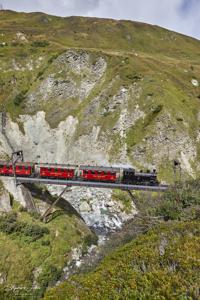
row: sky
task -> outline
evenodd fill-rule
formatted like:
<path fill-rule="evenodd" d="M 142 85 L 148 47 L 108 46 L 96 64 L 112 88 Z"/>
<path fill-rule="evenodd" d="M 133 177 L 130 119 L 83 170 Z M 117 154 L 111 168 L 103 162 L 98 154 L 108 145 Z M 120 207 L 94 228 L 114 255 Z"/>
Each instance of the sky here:
<path fill-rule="evenodd" d="M 36 11 L 40 11 L 51 14 L 65 17 L 75 15 L 120 19 L 125 19 L 139 21 L 164 27 L 200 39 L 200 0 L 0 0 L 0 4 L 2 4 L 4 9 L 10 9 L 12 10 L 29 12 Z"/>

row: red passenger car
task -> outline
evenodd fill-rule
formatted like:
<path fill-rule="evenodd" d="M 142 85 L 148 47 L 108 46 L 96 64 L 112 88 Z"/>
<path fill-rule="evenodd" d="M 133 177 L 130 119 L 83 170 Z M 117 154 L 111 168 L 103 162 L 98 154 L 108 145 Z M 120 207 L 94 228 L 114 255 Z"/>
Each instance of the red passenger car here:
<path fill-rule="evenodd" d="M 118 168 L 101 167 L 85 166 L 80 166 L 80 175 L 82 179 L 90 181 L 110 182 L 116 182 L 119 177 L 120 172 Z"/>
<path fill-rule="evenodd" d="M 16 163 L 15 168 L 15 174 L 18 176 L 24 176 L 28 177 L 32 175 L 33 173 L 34 164 L 33 163 L 29 163 L 19 162 L 21 163 Z M 13 167 L 11 163 L 4 162 L 0 162 L 0 175 L 9 176 L 14 176 L 14 172 Z"/>
<path fill-rule="evenodd" d="M 43 178 L 63 179 L 65 179 L 65 180 L 74 178 L 75 172 L 75 167 L 74 169 L 71 165 L 71 168 L 66 166 L 66 169 L 62 164 L 62 167 L 58 165 L 41 165 L 40 168 L 40 177 Z"/>

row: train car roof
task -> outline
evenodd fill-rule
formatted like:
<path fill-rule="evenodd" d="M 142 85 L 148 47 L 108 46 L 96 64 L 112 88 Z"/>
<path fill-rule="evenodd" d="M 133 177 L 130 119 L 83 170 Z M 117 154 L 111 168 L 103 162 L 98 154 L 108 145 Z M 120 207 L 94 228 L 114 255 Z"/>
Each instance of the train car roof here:
<path fill-rule="evenodd" d="M 121 169 L 116 167 L 112 167 L 96 166 L 88 166 L 82 165 L 78 168 L 81 170 L 91 170 L 104 171 L 119 172 L 120 170 Z"/>
<path fill-rule="evenodd" d="M 53 163 L 55 164 L 47 163 L 38 163 L 35 165 L 38 165 L 40 167 L 55 168 L 73 168 L 73 169 L 78 167 L 78 165 L 62 164 L 57 164 Z"/>
<path fill-rule="evenodd" d="M 16 165 L 21 165 L 28 166 L 32 166 L 36 165 L 32 162 L 17 162 Z"/>
<path fill-rule="evenodd" d="M 4 161 L 0 160 L 0 164 L 2 165 L 7 164 L 11 164 L 11 162 L 9 161 Z"/>
<path fill-rule="evenodd" d="M 20 166 L 34 166 L 34 163 L 30 162 L 16 162 L 15 165 Z M 12 161 L 0 161 L 0 165 L 12 165 Z"/>

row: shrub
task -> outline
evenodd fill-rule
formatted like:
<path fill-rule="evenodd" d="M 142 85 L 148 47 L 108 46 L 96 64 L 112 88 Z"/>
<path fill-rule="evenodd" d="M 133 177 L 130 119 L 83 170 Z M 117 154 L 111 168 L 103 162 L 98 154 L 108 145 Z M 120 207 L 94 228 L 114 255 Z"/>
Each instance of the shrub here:
<path fill-rule="evenodd" d="M 41 244 L 43 246 L 49 246 L 50 245 L 50 241 L 48 240 L 44 240 L 46 241 L 42 241 Z"/>
<path fill-rule="evenodd" d="M 48 228 L 39 226 L 40 225 L 29 224 L 22 222 L 17 221 L 17 214 L 12 212 L 4 216 L 1 216 L 0 219 L 0 231 L 6 234 L 18 233 L 19 235 L 26 236 L 31 238 L 31 241 L 34 241 L 39 239 L 44 236 L 44 235 L 49 233 L 49 229 Z"/>
<path fill-rule="evenodd" d="M 165 199 L 168 200 L 172 201 L 174 200 L 177 202 L 184 208 L 194 205 L 199 205 L 200 203 L 200 181 L 198 178 L 197 180 L 189 181 L 182 183 L 177 184 L 168 191 L 165 194 Z"/>
<path fill-rule="evenodd" d="M 57 60 L 57 58 L 59 55 L 59 53 L 52 55 L 50 59 L 48 60 L 48 64 L 51 64 L 56 58 Z"/>
<path fill-rule="evenodd" d="M 33 47 L 45 47 L 49 46 L 49 42 L 44 40 L 37 40 L 39 41 L 35 41 L 30 45 Z"/>
<path fill-rule="evenodd" d="M 96 234 L 88 234 L 84 239 L 84 244 L 88 246 L 89 247 L 92 245 L 97 245 L 98 241 L 98 236 L 97 238 Z"/>
<path fill-rule="evenodd" d="M 42 79 L 44 78 L 42 77 L 44 73 L 44 70 L 41 71 L 40 70 L 37 76 L 37 78 Z"/>
<path fill-rule="evenodd" d="M 130 74 L 126 75 L 127 79 L 129 79 L 135 81 L 141 80 L 142 76 L 139 74 Z"/>
<path fill-rule="evenodd" d="M 186 208 L 191 208 L 195 209 L 195 212 L 197 210 L 196 206 L 200 205 L 200 181 L 199 179 L 197 180 L 189 181 L 177 184 L 166 192 L 163 196 L 162 203 L 157 209 L 156 214 L 159 215 L 163 216 L 165 220 L 172 220 L 179 219 L 183 214 Z M 197 213 L 194 218 L 198 218 L 199 213 Z M 192 215 L 189 217 L 192 219 Z"/>
<path fill-rule="evenodd" d="M 25 98 L 25 96 L 27 92 L 27 90 L 24 90 L 22 91 L 17 95 L 16 96 L 14 99 L 14 104 L 18 106 L 22 103 Z"/>
<path fill-rule="evenodd" d="M 38 292 L 38 299 L 42 297 L 43 297 L 44 294 L 47 288 L 47 287 L 55 285 L 55 284 L 59 279 L 60 278 L 62 273 L 62 269 L 59 269 L 53 265 L 49 265 L 51 266 L 46 267 L 46 269 L 38 278 L 38 282 L 40 286 L 40 290 Z"/>
<path fill-rule="evenodd" d="M 157 114 L 163 109 L 163 105 L 160 104 L 158 105 L 153 109 L 153 113 L 156 114 Z"/>
<path fill-rule="evenodd" d="M 162 203 L 158 209 L 157 208 L 156 214 L 163 217 L 165 221 L 171 220 L 175 220 L 179 219 L 181 214 L 181 210 L 177 203 L 175 201 L 171 202 L 169 201 L 165 201 L 167 202 Z"/>
<path fill-rule="evenodd" d="M 49 230 L 47 228 L 39 226 L 40 225 L 25 224 L 21 223 L 20 225 L 24 226 L 22 227 L 19 226 L 20 230 L 19 230 L 23 235 L 28 236 L 33 238 L 33 240 L 35 240 L 39 239 L 45 235 L 43 234 L 48 234 L 49 232 Z"/>
<path fill-rule="evenodd" d="M 13 233 L 15 231 L 15 227 L 17 218 L 17 214 L 15 213 L 10 213 L 5 216 L 0 216 L 0 231 L 4 233 L 9 234 Z"/>

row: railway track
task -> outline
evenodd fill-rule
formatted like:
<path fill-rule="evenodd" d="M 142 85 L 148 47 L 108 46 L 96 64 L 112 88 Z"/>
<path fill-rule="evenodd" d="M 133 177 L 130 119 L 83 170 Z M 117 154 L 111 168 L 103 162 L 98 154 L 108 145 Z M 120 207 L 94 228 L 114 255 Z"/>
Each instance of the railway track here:
<path fill-rule="evenodd" d="M 159 191 L 164 192 L 170 187 L 167 185 L 149 186 L 147 185 L 143 186 L 144 185 L 133 185 L 117 183 L 94 182 L 87 181 L 73 180 L 63 180 L 51 179 L 47 179 L 36 177 L 20 177 L 16 177 L 17 184 L 30 183 L 34 183 L 49 184 L 53 185 L 74 186 L 87 187 L 100 188 L 113 189 L 128 190 L 132 190 L 153 191 Z M 12 177 L 6 177 L 9 178 L 14 178 Z"/>

